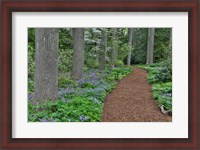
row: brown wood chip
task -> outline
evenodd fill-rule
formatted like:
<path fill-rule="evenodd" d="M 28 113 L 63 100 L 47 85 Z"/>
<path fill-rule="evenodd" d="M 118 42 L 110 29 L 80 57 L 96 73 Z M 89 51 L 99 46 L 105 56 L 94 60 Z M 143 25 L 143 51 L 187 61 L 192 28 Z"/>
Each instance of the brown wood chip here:
<path fill-rule="evenodd" d="M 118 85 L 107 97 L 105 101 L 104 108 L 104 110 L 102 120 L 104 122 L 170 122 L 172 121 L 172 117 L 161 113 L 160 109 L 156 103 L 154 99 L 153 101 L 151 90 L 151 86 L 147 81 L 147 73 L 144 69 L 134 68 L 132 73 L 120 81 Z"/>

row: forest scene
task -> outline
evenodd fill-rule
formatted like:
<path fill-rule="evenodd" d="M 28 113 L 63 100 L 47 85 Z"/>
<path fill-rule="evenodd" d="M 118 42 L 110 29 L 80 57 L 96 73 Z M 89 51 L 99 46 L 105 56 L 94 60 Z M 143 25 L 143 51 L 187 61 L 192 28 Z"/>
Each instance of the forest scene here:
<path fill-rule="evenodd" d="M 28 28 L 28 116 L 28 122 L 171 122 L 172 120 L 172 28 Z"/>

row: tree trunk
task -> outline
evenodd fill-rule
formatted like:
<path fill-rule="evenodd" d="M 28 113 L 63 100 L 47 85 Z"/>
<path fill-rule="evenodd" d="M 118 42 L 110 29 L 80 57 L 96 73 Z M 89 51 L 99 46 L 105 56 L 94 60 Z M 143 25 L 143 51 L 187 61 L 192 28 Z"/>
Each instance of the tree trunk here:
<path fill-rule="evenodd" d="M 134 48 L 135 44 L 135 38 L 136 40 L 135 35 L 135 28 L 133 28 L 132 33 L 132 45 Z"/>
<path fill-rule="evenodd" d="M 170 34 L 169 39 L 170 37 L 169 44 L 170 50 L 172 47 L 172 27 L 170 30 Z"/>
<path fill-rule="evenodd" d="M 72 71 L 72 75 L 73 79 L 77 80 L 81 78 L 82 78 L 83 74 L 84 57 L 84 28 L 74 28 L 72 29 L 73 39 L 73 56 Z"/>
<path fill-rule="evenodd" d="M 35 63 L 34 85 L 34 89 L 33 104 L 37 104 L 38 99 L 39 100 L 45 100 L 49 99 L 54 100 L 57 98 L 58 88 L 58 52 L 59 38 L 58 29 L 52 28 L 36 28 L 35 39 L 36 46 Z"/>
<path fill-rule="evenodd" d="M 133 34 L 132 31 L 133 33 L 133 29 L 132 28 L 128 28 L 128 40 L 130 48 L 128 52 L 127 65 L 130 66 L 131 64 L 131 55 L 132 51 L 131 50 Z"/>
<path fill-rule="evenodd" d="M 106 53 L 106 40 L 107 38 L 106 31 L 107 33 L 106 29 L 102 29 L 101 38 L 100 48 L 99 53 L 99 69 L 104 70 L 105 69 L 106 57 L 105 59 L 106 55 L 105 57 Z"/>
<path fill-rule="evenodd" d="M 169 51 L 168 58 L 171 58 L 172 56 L 172 28 L 170 29 L 169 42 Z"/>
<path fill-rule="evenodd" d="M 115 67 L 116 59 L 117 55 L 116 57 L 117 53 L 116 44 L 116 36 L 117 28 L 113 28 L 112 31 L 112 50 L 111 63 L 113 69 Z"/>
<path fill-rule="evenodd" d="M 147 52 L 147 57 L 146 64 L 150 64 L 148 65 L 153 64 L 153 58 L 154 44 L 154 40 L 155 28 L 149 28 L 148 31 L 148 37 Z"/>
<path fill-rule="evenodd" d="M 115 28 L 115 42 L 114 46 L 115 52 L 115 64 L 117 62 L 118 58 L 118 38 L 117 31 L 118 33 L 117 28 Z"/>

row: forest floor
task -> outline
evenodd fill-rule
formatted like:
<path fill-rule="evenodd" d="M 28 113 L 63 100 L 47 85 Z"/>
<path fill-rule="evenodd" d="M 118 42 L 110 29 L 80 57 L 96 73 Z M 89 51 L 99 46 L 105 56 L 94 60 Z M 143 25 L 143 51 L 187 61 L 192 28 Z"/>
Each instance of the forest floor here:
<path fill-rule="evenodd" d="M 161 113 L 160 109 L 156 103 L 152 96 L 151 90 L 151 86 L 147 81 L 147 77 L 148 73 L 145 70 L 137 68 L 134 68 L 134 69 L 133 73 L 132 73 L 120 81 L 119 82 L 117 86 L 106 98 L 104 106 L 102 121 L 105 122 L 171 122 L 173 118 L 162 113 Z"/>

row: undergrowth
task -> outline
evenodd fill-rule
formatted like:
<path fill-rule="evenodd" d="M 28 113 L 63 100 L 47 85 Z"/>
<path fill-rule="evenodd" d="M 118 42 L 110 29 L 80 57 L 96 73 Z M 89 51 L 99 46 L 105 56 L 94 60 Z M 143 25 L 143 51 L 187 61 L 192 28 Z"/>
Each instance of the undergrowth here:
<path fill-rule="evenodd" d="M 106 69 L 106 71 L 94 70 L 86 70 L 83 78 L 77 81 L 72 80 L 69 76 L 61 75 L 59 77 L 59 82 L 58 99 L 54 101 L 48 100 L 43 100 L 41 104 L 36 105 L 32 105 L 32 91 L 34 91 L 33 86 L 29 86 L 29 100 L 28 111 L 29 109 L 28 116 L 28 120 L 31 122 L 96 122 L 101 120 L 102 109 L 103 107 L 105 97 L 106 98 L 107 94 L 111 92 L 115 88 L 117 79 L 118 81 L 132 72 L 132 67 L 119 67 L 111 70 Z M 31 80 L 30 85 L 34 83 Z"/>
<path fill-rule="evenodd" d="M 145 69 L 148 73 L 148 82 L 153 85 L 152 86 L 153 97 L 156 101 L 159 106 L 164 106 L 165 110 L 172 112 L 172 66 L 170 61 L 164 61 L 166 62 L 151 64 L 153 65 L 137 65 L 137 67 Z"/>

